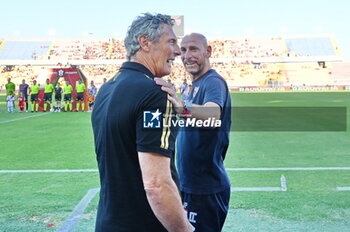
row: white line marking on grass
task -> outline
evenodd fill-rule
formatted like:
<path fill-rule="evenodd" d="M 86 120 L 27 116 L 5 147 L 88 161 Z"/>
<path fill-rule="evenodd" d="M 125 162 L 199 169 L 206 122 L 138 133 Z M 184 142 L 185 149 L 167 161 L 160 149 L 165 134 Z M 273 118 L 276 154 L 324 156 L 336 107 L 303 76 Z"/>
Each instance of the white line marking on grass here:
<path fill-rule="evenodd" d="M 39 113 L 41 114 L 31 115 L 32 116 L 18 118 L 4 121 L 1 121 L 0 124 L 3 124 L 11 122 L 25 119 L 37 117 L 46 115 L 49 113 Z"/>
<path fill-rule="evenodd" d="M 231 187 L 231 192 L 238 191 L 282 191 L 280 187 Z"/>
<path fill-rule="evenodd" d="M 90 202 L 100 190 L 99 188 L 93 188 L 95 189 L 90 189 L 87 193 L 78 204 L 74 209 L 70 216 L 64 221 L 62 226 L 56 231 L 58 232 L 68 232 L 72 230 L 78 223 L 79 218 L 81 217 L 84 211 Z"/>
<path fill-rule="evenodd" d="M 350 191 L 350 187 L 336 187 L 336 190 L 339 191 Z"/>
<path fill-rule="evenodd" d="M 98 172 L 98 170 L 96 169 L 60 169 L 56 170 L 0 170 L 0 173 L 66 173 L 83 172 Z"/>
<path fill-rule="evenodd" d="M 304 167 L 293 167 L 287 168 L 289 167 L 285 167 L 283 168 L 226 168 L 227 171 L 312 171 L 331 170 L 350 170 L 350 167 Z"/>
<path fill-rule="evenodd" d="M 231 192 L 240 191 L 269 191 L 267 192 L 274 191 L 287 191 L 287 185 L 286 178 L 282 175 L 280 182 L 281 186 L 282 187 L 231 187 Z M 285 179 L 283 180 L 282 181 L 282 176 Z"/>

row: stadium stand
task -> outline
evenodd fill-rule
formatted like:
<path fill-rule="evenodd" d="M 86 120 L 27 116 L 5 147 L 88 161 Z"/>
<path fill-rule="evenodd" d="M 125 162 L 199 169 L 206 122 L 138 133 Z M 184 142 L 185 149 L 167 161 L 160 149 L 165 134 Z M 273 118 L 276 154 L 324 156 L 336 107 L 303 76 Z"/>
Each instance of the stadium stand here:
<path fill-rule="evenodd" d="M 237 37 L 239 38 L 223 39 L 212 40 L 208 43 L 213 47 L 213 51 L 212 58 L 242 58 L 246 59 L 268 57 L 281 57 L 286 51 L 284 44 L 284 42 L 281 37 Z"/>
<path fill-rule="evenodd" d="M 341 53 L 334 36 L 328 35 L 317 35 L 313 36 L 291 36 L 287 37 L 275 36 L 238 37 L 209 39 L 209 43 L 213 48 L 211 62 L 213 67 L 226 78 L 230 87 L 236 87 L 265 86 L 269 87 L 290 86 L 315 86 L 346 85 L 350 84 L 350 63 L 342 62 Z M 0 42 L 0 65 L 2 66 L 0 76 L 0 84 L 5 84 L 7 78 L 11 77 L 15 84 L 19 84 L 23 78 L 29 82 L 37 77 L 48 67 L 63 67 L 78 66 L 86 76 L 89 81 L 94 80 L 97 85 L 101 84 L 104 78 L 112 78 L 126 57 L 122 39 L 78 39 L 24 40 L 4 39 Z M 191 79 L 183 67 L 178 57 L 175 62 L 173 71 L 168 77 L 175 85 L 179 85 L 184 78 Z"/>
<path fill-rule="evenodd" d="M 4 84 L 8 78 L 11 78 L 13 83 L 17 85 L 19 85 L 24 78 L 28 81 L 26 82 L 32 82 L 32 80 L 36 79 L 36 77 L 47 67 L 41 66 L 31 66 L 27 65 L 29 66 L 18 66 L 12 67 L 6 66 L 1 69 L 0 74 L 0 78 Z"/>
<path fill-rule="evenodd" d="M 316 63 L 301 63 L 303 64 L 297 63 L 293 64 L 292 62 L 288 64 L 284 64 L 285 75 L 286 83 L 285 85 L 298 86 L 325 86 L 334 84 L 334 78 L 330 75 L 330 71 L 326 68 L 322 68 Z"/>
<path fill-rule="evenodd" d="M 335 39 L 331 36 L 315 37 L 302 37 L 288 38 L 278 37 L 260 36 L 258 37 L 242 37 L 222 38 L 209 40 L 209 44 L 213 47 L 213 51 L 212 58 L 226 59 L 237 59 L 252 60 L 256 58 L 305 56 L 303 57 L 316 56 L 339 56 L 338 50 Z M 3 43 L 4 45 L 1 49 L 1 41 L 0 44 L 0 60 L 22 59 L 32 60 L 35 53 L 37 57 L 42 55 L 42 59 L 57 60 L 93 60 L 116 59 L 125 59 L 125 48 L 121 39 L 56 39 L 44 41 L 26 40 L 17 41 L 4 39 Z"/>
<path fill-rule="evenodd" d="M 337 63 L 332 63 L 328 65 L 332 76 L 334 80 L 334 84 L 337 85 L 350 85 L 350 62 L 335 62 Z"/>
<path fill-rule="evenodd" d="M 112 39 L 99 39 L 101 40 L 93 39 L 83 39 L 85 40 L 77 39 L 63 39 L 59 40 L 55 40 L 52 47 L 49 52 L 50 60 L 89 60 L 106 59 L 110 59 L 113 47 Z"/>
<path fill-rule="evenodd" d="M 119 65 L 81 65 L 79 67 L 83 73 L 84 73 L 88 80 L 94 80 L 95 84 L 98 86 L 103 83 L 103 79 L 105 78 L 109 79 L 113 77 L 121 66 Z"/>

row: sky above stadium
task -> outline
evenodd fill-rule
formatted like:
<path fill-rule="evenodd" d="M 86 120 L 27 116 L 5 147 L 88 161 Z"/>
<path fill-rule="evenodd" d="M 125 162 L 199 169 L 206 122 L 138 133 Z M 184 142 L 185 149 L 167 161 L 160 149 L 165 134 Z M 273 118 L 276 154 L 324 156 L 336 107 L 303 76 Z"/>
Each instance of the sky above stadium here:
<path fill-rule="evenodd" d="M 350 61 L 350 31 L 348 23 L 350 22 L 350 1 L 346 0 L 248 0 L 241 1 L 231 0 L 171 0 L 138 0 L 130 1 L 108 0 L 61 0 L 57 1 L 47 0 L 3 0 L 1 4 L 0 23 L 0 38 L 124 38 L 127 29 L 135 17 L 145 12 L 155 13 L 162 13 L 172 15 L 184 15 L 185 33 L 196 31 L 205 34 L 208 38 L 217 37 L 245 36 L 303 35 L 318 34 L 334 34 L 343 55 L 344 60 Z"/>

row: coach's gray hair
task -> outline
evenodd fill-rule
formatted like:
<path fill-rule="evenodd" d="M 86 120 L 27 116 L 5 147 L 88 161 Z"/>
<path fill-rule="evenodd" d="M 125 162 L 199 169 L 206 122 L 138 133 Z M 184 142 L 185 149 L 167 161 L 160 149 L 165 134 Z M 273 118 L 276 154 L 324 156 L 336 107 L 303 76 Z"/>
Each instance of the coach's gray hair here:
<path fill-rule="evenodd" d="M 174 20 L 169 15 L 157 14 L 153 15 L 149 13 L 146 13 L 141 16 L 138 16 L 132 23 L 127 32 L 126 38 L 124 39 L 124 43 L 127 53 L 127 59 L 130 60 L 136 53 L 141 47 L 137 39 L 144 34 L 151 42 L 158 42 L 159 39 L 162 33 L 162 25 L 165 24 L 172 26 L 174 25 Z"/>

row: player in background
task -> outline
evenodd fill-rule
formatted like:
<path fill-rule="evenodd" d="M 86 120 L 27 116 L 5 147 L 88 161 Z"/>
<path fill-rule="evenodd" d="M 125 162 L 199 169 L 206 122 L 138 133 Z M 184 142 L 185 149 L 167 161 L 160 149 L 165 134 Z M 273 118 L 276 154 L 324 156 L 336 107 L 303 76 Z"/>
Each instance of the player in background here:
<path fill-rule="evenodd" d="M 187 100 L 189 96 L 189 86 L 187 82 L 187 79 L 184 79 L 184 81 L 180 86 L 180 92 L 183 100 Z"/>
<path fill-rule="evenodd" d="M 18 93 L 20 97 L 20 93 L 23 93 L 24 101 L 24 102 L 26 106 L 26 112 L 28 112 L 28 93 L 29 85 L 25 83 L 25 79 L 23 79 L 22 82 L 23 83 L 19 85 L 19 93 Z"/>
<path fill-rule="evenodd" d="M 88 100 L 89 108 L 88 112 L 92 112 L 94 103 L 94 100 L 97 93 L 97 88 L 94 84 L 94 81 L 92 81 L 91 80 L 90 85 L 88 88 Z"/>
<path fill-rule="evenodd" d="M 10 95 L 11 92 L 15 93 L 15 85 L 12 81 L 11 83 L 11 78 L 9 78 L 7 79 L 8 83 L 5 84 L 6 93 L 6 97 Z"/>
<path fill-rule="evenodd" d="M 15 95 L 13 91 L 10 91 L 9 94 L 6 99 L 7 103 L 7 108 L 8 108 L 7 112 L 10 113 L 16 112 L 14 110 Z"/>
<path fill-rule="evenodd" d="M 80 81 L 76 84 L 77 97 L 76 98 L 76 112 L 78 112 L 81 104 L 82 107 L 81 109 L 84 113 L 85 105 L 84 98 L 84 94 L 86 87 L 84 83 L 83 84 L 82 80 L 78 80 Z"/>
<path fill-rule="evenodd" d="M 69 81 L 67 79 L 66 84 L 64 87 L 64 99 L 65 105 L 64 107 L 66 112 L 68 111 L 68 107 L 71 112 L 72 110 L 72 100 L 71 102 L 72 96 L 73 88 Z"/>
<path fill-rule="evenodd" d="M 94 81 L 92 81 L 91 80 L 90 85 L 88 88 L 88 95 L 94 96 L 95 97 L 97 93 L 97 88 L 94 84 Z"/>
<path fill-rule="evenodd" d="M 15 93 L 15 85 L 12 81 L 11 83 L 11 78 L 9 78 L 6 80 L 9 82 L 5 84 L 6 94 L 6 96 L 8 96 L 12 93 L 10 92 Z"/>
<path fill-rule="evenodd" d="M 36 80 L 34 80 L 33 83 L 34 84 L 30 86 L 29 91 L 29 92 L 31 96 L 31 112 L 38 112 L 39 105 L 38 100 L 38 95 L 40 86 L 38 85 Z"/>
<path fill-rule="evenodd" d="M 49 79 L 46 79 L 46 84 L 44 86 L 44 112 L 46 112 L 48 104 L 50 105 L 50 107 L 49 112 L 52 107 L 52 96 L 54 88 L 55 87 L 51 84 Z"/>
<path fill-rule="evenodd" d="M 24 111 L 24 103 L 26 102 L 25 99 L 23 92 L 19 92 L 18 101 L 19 112 L 23 113 Z"/>
<path fill-rule="evenodd" d="M 61 106 L 62 94 L 63 91 L 61 86 L 60 88 L 60 84 L 58 81 L 57 84 L 54 90 L 55 92 L 55 96 L 56 106 L 57 108 L 55 112 L 61 112 L 62 104 Z"/>

